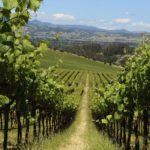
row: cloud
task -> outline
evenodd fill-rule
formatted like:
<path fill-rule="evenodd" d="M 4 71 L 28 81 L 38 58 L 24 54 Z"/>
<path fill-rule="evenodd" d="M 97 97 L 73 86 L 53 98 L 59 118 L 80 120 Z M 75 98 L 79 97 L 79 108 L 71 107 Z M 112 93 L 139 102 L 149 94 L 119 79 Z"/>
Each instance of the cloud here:
<path fill-rule="evenodd" d="M 68 14 L 61 13 L 57 13 L 52 15 L 53 20 L 58 21 L 73 21 L 77 19 L 73 16 Z"/>
<path fill-rule="evenodd" d="M 146 28 L 150 28 L 150 23 L 145 23 L 141 21 L 142 22 L 133 22 L 131 25 L 135 27 Z"/>
<path fill-rule="evenodd" d="M 83 19 L 77 18 L 71 15 L 62 13 L 49 14 L 42 11 L 39 11 L 35 13 L 31 11 L 30 14 L 31 12 L 32 19 L 36 19 L 44 22 L 48 22 L 56 24 L 64 24 L 85 25 L 94 26 L 105 29 L 111 29 L 109 30 L 116 29 L 126 29 L 132 31 L 149 31 L 150 33 L 150 23 L 148 22 L 141 21 L 137 21 L 131 20 L 132 19 L 125 17 L 127 18 L 117 18 L 113 20 L 108 20 L 96 19 L 98 20 L 92 19 Z"/>
<path fill-rule="evenodd" d="M 131 19 L 129 18 L 118 18 L 114 20 L 112 20 L 116 23 L 121 23 L 125 24 L 131 22 Z"/>
<path fill-rule="evenodd" d="M 39 20 L 45 22 L 49 22 L 50 20 L 50 15 L 46 14 L 45 12 L 39 11 L 35 13 L 36 12 L 31 11 L 30 13 L 33 21 L 33 19 Z"/>

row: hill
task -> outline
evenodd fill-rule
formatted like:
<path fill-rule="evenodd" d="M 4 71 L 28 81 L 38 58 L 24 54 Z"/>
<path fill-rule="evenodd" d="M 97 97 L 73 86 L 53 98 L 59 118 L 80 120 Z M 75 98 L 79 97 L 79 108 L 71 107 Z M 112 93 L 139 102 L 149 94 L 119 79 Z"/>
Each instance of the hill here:
<path fill-rule="evenodd" d="M 32 37 L 32 38 L 36 39 L 37 38 L 48 39 L 53 38 L 56 33 L 61 32 L 61 38 L 64 42 L 64 40 L 75 41 L 88 41 L 107 42 L 122 42 L 137 43 L 139 42 L 141 33 L 139 32 L 131 32 L 123 29 L 117 30 L 111 30 L 101 29 L 93 26 L 79 25 L 66 25 L 54 24 L 46 22 L 42 22 L 37 20 L 31 20 L 26 27 L 25 31 L 30 33 Z"/>
<path fill-rule="evenodd" d="M 115 73 L 119 71 L 119 67 L 114 66 L 110 66 L 105 64 L 101 62 L 91 60 L 80 56 L 76 56 L 76 55 L 64 52 L 54 51 L 50 50 L 44 53 L 42 58 L 41 59 L 41 66 L 44 68 L 48 68 L 50 66 L 54 66 L 58 64 L 59 64 L 59 67 L 57 68 L 64 69 L 78 70 L 89 71 L 93 71 L 107 73 Z M 60 59 L 62 62 L 61 64 L 59 61 Z"/>

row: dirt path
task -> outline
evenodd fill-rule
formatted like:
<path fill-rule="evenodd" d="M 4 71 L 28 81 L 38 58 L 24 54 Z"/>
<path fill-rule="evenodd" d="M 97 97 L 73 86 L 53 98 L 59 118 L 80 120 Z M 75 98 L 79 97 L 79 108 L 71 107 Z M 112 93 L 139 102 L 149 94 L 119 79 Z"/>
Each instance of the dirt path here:
<path fill-rule="evenodd" d="M 78 117 L 79 121 L 77 122 L 79 122 L 76 126 L 75 132 L 73 134 L 69 140 L 68 143 L 65 144 L 60 147 L 60 150 L 88 150 L 88 146 L 86 142 L 84 137 L 86 132 L 86 130 L 88 130 L 87 126 L 88 120 L 87 122 L 88 114 L 88 98 L 89 82 L 89 78 L 87 74 L 86 84 L 84 88 L 84 93 L 80 104 L 80 108 L 78 113 L 79 119 Z"/>

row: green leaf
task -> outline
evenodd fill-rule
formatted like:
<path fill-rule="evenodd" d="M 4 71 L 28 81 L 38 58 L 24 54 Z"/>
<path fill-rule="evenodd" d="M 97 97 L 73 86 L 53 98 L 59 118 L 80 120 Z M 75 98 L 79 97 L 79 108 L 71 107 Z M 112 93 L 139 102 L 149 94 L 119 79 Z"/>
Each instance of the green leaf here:
<path fill-rule="evenodd" d="M 27 23 L 30 16 L 28 12 L 29 11 L 25 11 L 18 17 L 23 20 Z"/>
<path fill-rule="evenodd" d="M 5 104 L 9 104 L 9 98 L 3 95 L 0 95 L 0 107 L 3 107 Z"/>
<path fill-rule="evenodd" d="M 120 120 L 121 119 L 121 115 L 116 112 L 114 114 L 114 119 L 116 120 Z"/>
<path fill-rule="evenodd" d="M 10 55 L 8 55 L 8 59 L 10 64 L 14 62 L 14 54 L 13 53 Z"/>
<path fill-rule="evenodd" d="M 100 120 L 98 119 L 94 121 L 97 123 L 100 123 Z"/>
<path fill-rule="evenodd" d="M 21 51 L 17 50 L 15 50 L 14 53 L 15 57 L 17 57 L 22 54 Z"/>
<path fill-rule="evenodd" d="M 139 111 L 135 111 L 134 113 L 134 117 L 137 118 L 139 117 Z"/>
<path fill-rule="evenodd" d="M 106 118 L 110 121 L 112 119 L 112 115 L 107 115 Z"/>
<path fill-rule="evenodd" d="M 42 52 L 49 50 L 48 49 L 47 43 L 43 42 L 41 42 L 39 47 L 38 50 Z"/>
<path fill-rule="evenodd" d="M 30 0 L 29 5 L 29 9 L 34 10 L 32 11 L 36 11 L 40 6 L 40 2 L 41 4 L 40 0 Z"/>
<path fill-rule="evenodd" d="M 17 45 L 21 44 L 20 43 L 20 40 L 19 39 L 15 39 L 15 42 L 13 42 Z"/>
<path fill-rule="evenodd" d="M 11 8 L 17 7 L 18 3 L 17 0 L 12 0 L 14 1 L 10 0 L 2 0 L 4 8 L 9 9 L 13 9 Z"/>
<path fill-rule="evenodd" d="M 7 41 L 9 41 L 13 42 L 14 41 L 14 37 L 9 35 L 7 38 Z"/>
<path fill-rule="evenodd" d="M 101 120 L 103 124 L 108 124 L 108 120 L 107 119 L 103 119 Z"/>
<path fill-rule="evenodd" d="M 118 109 L 121 113 L 123 111 L 125 107 L 123 106 L 125 105 L 121 104 L 118 106 Z"/>

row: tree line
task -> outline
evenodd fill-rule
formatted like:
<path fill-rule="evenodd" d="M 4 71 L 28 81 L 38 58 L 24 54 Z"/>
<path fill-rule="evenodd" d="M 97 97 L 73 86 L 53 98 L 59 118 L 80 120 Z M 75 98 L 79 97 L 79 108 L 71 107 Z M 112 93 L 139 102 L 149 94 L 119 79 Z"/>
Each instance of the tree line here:
<path fill-rule="evenodd" d="M 87 58 L 99 61 L 101 61 L 110 65 L 115 64 L 124 66 L 126 60 L 127 60 L 126 56 L 128 56 L 128 57 L 133 54 L 134 48 L 137 47 L 137 44 L 133 43 L 113 42 L 103 42 L 85 41 L 76 41 L 70 40 L 72 41 L 67 40 L 67 41 L 60 38 L 56 33 L 56 38 L 54 35 L 54 37 L 50 39 L 46 39 L 47 42 L 50 48 L 52 48 L 55 50 L 59 50 L 63 52 L 65 51 L 71 53 L 73 53 L 79 56 L 83 56 Z M 41 41 L 41 38 L 36 37 L 32 37 L 32 42 L 36 45 L 38 45 L 39 42 L 37 41 Z"/>

